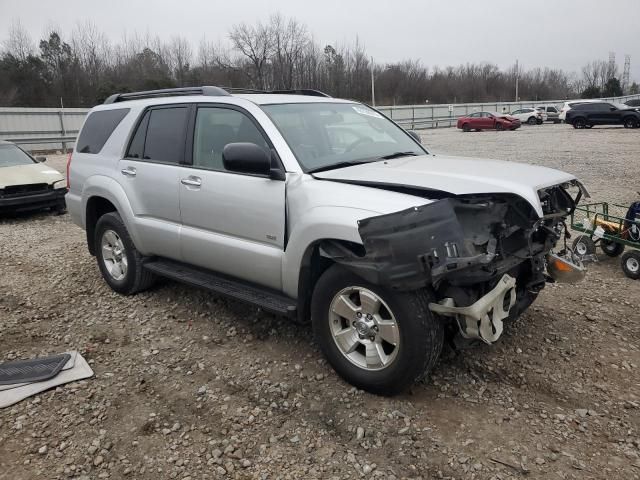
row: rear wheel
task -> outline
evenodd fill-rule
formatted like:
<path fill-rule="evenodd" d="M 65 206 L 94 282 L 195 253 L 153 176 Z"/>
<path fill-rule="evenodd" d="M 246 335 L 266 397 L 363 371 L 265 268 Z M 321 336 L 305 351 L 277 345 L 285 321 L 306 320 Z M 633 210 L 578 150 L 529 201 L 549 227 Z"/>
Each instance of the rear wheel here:
<path fill-rule="evenodd" d="M 611 241 L 606 240 L 602 239 L 600 245 L 601 249 L 607 256 L 612 257 L 618 257 L 624 252 L 625 248 L 625 244 L 618 243 Z"/>
<path fill-rule="evenodd" d="M 581 257 L 594 254 L 596 252 L 596 248 L 595 244 L 591 238 L 587 235 L 580 235 L 573 241 L 572 249 L 574 253 Z"/>
<path fill-rule="evenodd" d="M 119 214 L 115 212 L 111 212 L 100 217 L 96 225 L 95 236 L 96 255 L 99 267 L 103 277 L 109 286 L 115 291 L 122 294 L 130 295 L 149 288 L 155 280 L 155 276 L 143 267 L 142 263 L 143 257 L 137 250 Z"/>
<path fill-rule="evenodd" d="M 312 323 L 316 339 L 329 362 L 340 376 L 357 387 L 378 394 L 391 395 L 406 389 L 417 379 L 430 371 L 440 354 L 444 337 L 443 324 L 428 308 L 429 298 L 427 291 L 396 292 L 371 283 L 335 264 L 321 276 L 316 285 L 312 299 Z"/>
<path fill-rule="evenodd" d="M 498 131 L 503 131 L 504 129 L 504 125 L 502 123 L 498 122 L 495 125 L 495 129 Z"/>
<path fill-rule="evenodd" d="M 628 278 L 635 279 L 640 279 L 640 253 L 636 250 L 630 250 L 623 255 L 621 259 L 621 263 L 622 269 L 624 273 Z"/>
<path fill-rule="evenodd" d="M 586 125 L 586 122 L 584 118 L 575 118 L 572 124 L 575 129 L 584 129 Z"/>

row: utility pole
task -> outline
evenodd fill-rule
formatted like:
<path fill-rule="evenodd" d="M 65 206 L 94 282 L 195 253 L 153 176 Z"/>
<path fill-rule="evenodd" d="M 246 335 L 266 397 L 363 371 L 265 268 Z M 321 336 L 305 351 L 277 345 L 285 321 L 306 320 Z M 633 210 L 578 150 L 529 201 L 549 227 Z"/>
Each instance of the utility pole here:
<path fill-rule="evenodd" d="M 371 57 L 371 96 L 372 106 L 376 107 L 375 106 L 375 89 L 374 68 L 374 64 L 373 57 Z"/>
<path fill-rule="evenodd" d="M 518 92 L 519 72 L 519 68 L 518 59 L 516 59 L 515 70 L 515 102 L 517 103 L 519 99 Z"/>
<path fill-rule="evenodd" d="M 628 93 L 630 78 L 630 55 L 628 54 L 626 55 L 625 56 L 625 60 L 623 73 L 622 80 L 622 85 L 623 95 L 626 95 Z"/>

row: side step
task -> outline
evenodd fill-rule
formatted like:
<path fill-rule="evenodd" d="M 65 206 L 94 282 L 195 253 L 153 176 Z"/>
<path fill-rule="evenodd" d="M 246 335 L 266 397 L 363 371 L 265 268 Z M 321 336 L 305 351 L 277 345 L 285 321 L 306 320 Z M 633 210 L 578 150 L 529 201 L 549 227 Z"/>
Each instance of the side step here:
<path fill-rule="evenodd" d="M 160 258 L 154 258 L 144 262 L 144 268 L 158 275 L 180 282 L 209 290 L 216 293 L 230 297 L 234 299 L 255 305 L 266 311 L 296 319 L 297 309 L 296 301 L 275 291 L 217 273 L 202 269 L 176 261 Z"/>

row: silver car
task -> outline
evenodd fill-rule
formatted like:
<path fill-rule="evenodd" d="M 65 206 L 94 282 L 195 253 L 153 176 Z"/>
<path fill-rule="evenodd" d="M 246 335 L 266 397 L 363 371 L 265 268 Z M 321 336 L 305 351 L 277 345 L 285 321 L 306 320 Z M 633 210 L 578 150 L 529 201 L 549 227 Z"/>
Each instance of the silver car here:
<path fill-rule="evenodd" d="M 576 205 L 570 189 L 581 195 L 581 186 L 570 173 L 517 163 L 433 155 L 420 143 L 418 135 L 404 130 L 376 110 L 357 102 L 331 98 L 317 91 L 232 92 L 216 87 L 198 87 L 114 95 L 90 112 L 81 131 L 69 166 L 68 210 L 75 222 L 86 230 L 89 253 L 95 255 L 105 281 L 117 292 L 130 295 L 150 287 L 159 275 L 245 301 L 311 325 L 319 345 L 336 371 L 355 386 L 380 394 L 396 394 L 431 369 L 439 356 L 446 331 L 491 344 L 500 337 L 504 320 L 517 318 L 535 299 L 549 277 L 577 279 L 583 273 L 579 264 L 550 252 L 562 234 L 562 223 Z"/>

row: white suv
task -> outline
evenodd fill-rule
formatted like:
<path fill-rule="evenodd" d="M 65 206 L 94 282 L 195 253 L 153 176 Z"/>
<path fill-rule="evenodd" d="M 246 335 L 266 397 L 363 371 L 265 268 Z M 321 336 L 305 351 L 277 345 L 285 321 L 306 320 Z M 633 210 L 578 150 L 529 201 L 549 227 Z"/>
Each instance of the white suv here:
<path fill-rule="evenodd" d="M 268 311 L 312 323 L 318 343 L 337 372 L 357 387 L 384 394 L 399 392 L 432 368 L 439 355 L 446 331 L 456 333 L 491 344 L 501 335 L 503 319 L 516 317 L 533 302 L 550 272 L 580 272 L 580 267 L 549 253 L 560 236 L 563 222 L 576 203 L 566 189 L 581 186 L 572 175 L 555 170 L 516 163 L 430 155 L 415 133 L 406 131 L 374 109 L 360 103 L 331 98 L 317 91 L 233 92 L 210 86 L 114 95 L 89 113 L 70 159 L 68 209 L 75 222 L 86 230 L 89 253 L 95 255 L 105 281 L 116 291 L 128 295 L 149 287 L 159 275 L 252 303 Z"/>

